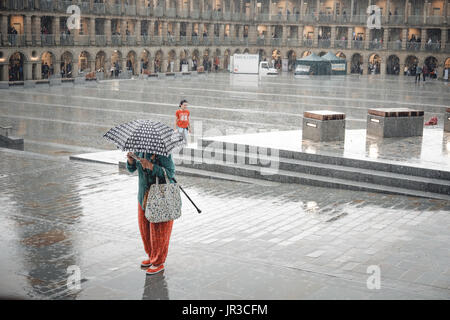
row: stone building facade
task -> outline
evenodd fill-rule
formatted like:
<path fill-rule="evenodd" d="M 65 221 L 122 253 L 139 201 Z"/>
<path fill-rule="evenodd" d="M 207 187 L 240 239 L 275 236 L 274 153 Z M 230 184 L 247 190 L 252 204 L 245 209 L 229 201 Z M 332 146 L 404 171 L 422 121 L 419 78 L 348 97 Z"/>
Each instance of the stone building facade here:
<path fill-rule="evenodd" d="M 358 66 L 365 75 L 370 71 L 369 66 L 378 65 L 377 73 L 403 75 L 404 68 L 416 64 L 430 64 L 437 67 L 440 76 L 444 67 L 450 67 L 450 47 L 449 38 L 450 0 L 71 0 L 0 0 L 0 81 L 11 80 L 11 66 L 19 64 L 20 80 L 40 79 L 44 76 L 42 70 L 44 64 L 51 66 L 51 72 L 57 74 L 70 63 L 73 77 L 81 72 L 103 69 L 107 74 L 116 61 L 123 70 L 130 59 L 135 74 L 139 74 L 145 61 L 150 72 L 155 72 L 155 65 L 160 65 L 162 72 L 169 71 L 172 62 L 173 71 L 179 71 L 181 61 L 188 61 L 191 67 L 193 58 L 201 65 L 204 58 L 219 57 L 220 69 L 226 69 L 231 55 L 239 52 L 259 53 L 262 58 L 288 58 L 292 67 L 294 60 L 312 52 L 319 54 L 331 51 L 347 59 L 349 73 L 358 71 Z M 381 29 L 372 29 L 368 27 L 367 21 L 372 9 L 379 11 Z M 80 14 L 80 29 L 67 30 L 67 22 L 73 22 L 78 10 Z"/>

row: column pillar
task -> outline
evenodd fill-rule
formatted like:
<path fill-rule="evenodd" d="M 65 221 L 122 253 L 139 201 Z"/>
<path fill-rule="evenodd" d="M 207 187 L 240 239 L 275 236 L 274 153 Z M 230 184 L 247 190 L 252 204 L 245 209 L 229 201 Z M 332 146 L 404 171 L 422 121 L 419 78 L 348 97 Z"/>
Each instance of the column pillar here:
<path fill-rule="evenodd" d="M 150 21 L 149 22 L 149 30 L 148 32 L 151 40 L 155 35 L 155 22 L 156 21 L 152 20 Z"/>
<path fill-rule="evenodd" d="M 334 48 L 335 46 L 336 30 L 336 26 L 331 26 L 331 39 L 330 44 L 331 48 Z"/>
<path fill-rule="evenodd" d="M 369 48 L 369 43 L 370 43 L 372 39 L 371 38 L 371 31 L 370 29 L 366 27 L 365 32 L 365 36 L 364 47 L 367 51 Z"/>
<path fill-rule="evenodd" d="M 37 16 L 35 16 L 34 19 L 34 31 L 36 42 L 35 46 L 40 46 L 41 44 L 41 17 Z M 40 75 L 40 72 L 39 73 Z"/>
<path fill-rule="evenodd" d="M 443 12 L 444 19 L 444 23 L 448 23 L 448 1 L 444 1 L 444 14 Z"/>
<path fill-rule="evenodd" d="M 136 42 L 138 46 L 141 45 L 141 20 L 137 20 L 135 26 L 135 30 Z"/>
<path fill-rule="evenodd" d="M 180 22 L 175 22 L 175 40 L 177 44 L 180 42 Z"/>
<path fill-rule="evenodd" d="M 186 36 L 188 44 L 190 44 L 192 40 L 192 24 L 191 22 L 187 22 L 186 25 Z"/>
<path fill-rule="evenodd" d="M 427 41 L 426 37 L 427 33 L 427 29 L 423 28 L 421 31 L 421 51 L 422 51 L 425 49 L 425 45 Z"/>
<path fill-rule="evenodd" d="M 8 43 L 8 18 L 6 15 L 2 15 L 1 18 L 1 24 L 0 29 L 2 37 L 2 43 L 4 44 Z M 9 80 L 9 77 L 8 78 Z"/>
<path fill-rule="evenodd" d="M 409 4 L 409 0 L 405 0 L 405 4 L 404 19 L 404 23 L 407 23 L 408 21 L 409 11 L 410 9 Z"/>
<path fill-rule="evenodd" d="M 106 42 L 107 46 L 110 46 L 112 41 L 111 23 L 111 19 L 107 19 L 105 20 L 104 29 L 105 27 L 104 33 L 106 36 Z"/>
<path fill-rule="evenodd" d="M 383 43 L 383 48 L 386 49 L 387 49 L 388 45 L 389 37 L 389 28 L 384 28 Z"/>
<path fill-rule="evenodd" d="M 447 42 L 448 31 L 447 28 L 442 28 L 441 31 L 441 52 L 444 48 L 448 47 L 449 44 Z"/>
<path fill-rule="evenodd" d="M 318 29 L 320 29 L 316 26 L 314 27 L 313 42 L 313 47 L 316 48 L 318 47 L 318 36 L 319 32 Z"/>
<path fill-rule="evenodd" d="M 77 77 L 79 73 L 78 58 L 79 57 L 74 57 L 73 61 L 72 62 L 72 74 L 73 78 Z M 37 73 L 40 74 L 40 72 Z"/>
<path fill-rule="evenodd" d="M 96 26 L 95 19 L 94 17 L 91 17 L 89 23 L 90 21 L 89 28 L 89 41 L 92 46 L 95 46 L 96 42 L 96 34 L 95 30 Z"/>
<path fill-rule="evenodd" d="M 281 46 L 286 46 L 287 42 L 286 39 L 287 41 L 288 26 L 284 25 L 282 27 L 282 33 Z"/>
<path fill-rule="evenodd" d="M 53 60 L 54 75 L 56 75 L 60 76 L 61 72 L 60 68 L 61 64 L 61 62 L 59 58 L 57 60 L 56 58 L 54 62 Z"/>
<path fill-rule="evenodd" d="M 54 36 L 55 40 L 55 45 L 58 46 L 60 45 L 60 18 L 59 16 L 55 16 L 54 18 L 53 16 L 52 27 L 52 32 Z"/>
<path fill-rule="evenodd" d="M 402 29 L 402 50 L 406 50 L 407 40 L 408 42 L 408 30 L 409 29 L 406 28 Z"/>
<path fill-rule="evenodd" d="M 220 24 L 219 27 L 219 39 L 221 43 L 223 43 L 224 37 L 225 26 L 224 24 Z"/>
<path fill-rule="evenodd" d="M 3 63 L 2 66 L 2 81 L 9 81 L 9 63 Z"/>
<path fill-rule="evenodd" d="M 320 4 L 320 0 L 316 0 L 316 11 L 315 18 L 316 16 L 316 20 L 317 22 L 319 18 Z"/>
<path fill-rule="evenodd" d="M 208 37 L 212 45 L 213 42 L 214 36 L 214 24 L 212 23 L 211 22 L 208 26 Z"/>
<path fill-rule="evenodd" d="M 300 18 L 302 22 L 302 18 L 304 14 L 304 0 L 301 0 L 300 5 Z"/>
<path fill-rule="evenodd" d="M 348 32 L 347 39 L 348 39 L 347 48 L 350 49 L 352 48 L 353 34 L 353 28 L 351 27 L 348 28 Z"/>
<path fill-rule="evenodd" d="M 124 19 L 123 19 L 120 21 L 121 25 L 121 29 L 120 31 L 121 35 L 122 43 L 126 43 L 126 35 L 127 25 L 127 21 Z"/>
<path fill-rule="evenodd" d="M 163 21 L 162 24 L 162 33 L 161 38 L 164 42 L 167 41 L 167 29 L 168 31 L 167 25 L 167 21 Z"/>
<path fill-rule="evenodd" d="M 303 35 L 304 27 L 303 25 L 299 25 L 298 28 L 298 34 L 297 38 L 300 45 L 301 46 L 303 46 Z"/>
<path fill-rule="evenodd" d="M 353 21 L 354 3 L 355 0 L 351 0 L 351 6 L 350 17 L 350 21 Z"/>
<path fill-rule="evenodd" d="M 235 37 L 235 26 L 234 24 L 230 24 L 230 30 L 229 28 L 230 37 L 231 41 L 234 41 Z"/>
<path fill-rule="evenodd" d="M 256 44 L 257 36 L 257 26 L 255 25 L 250 25 L 249 28 L 248 40 L 250 45 L 254 45 Z"/>
<path fill-rule="evenodd" d="M 25 18 L 25 32 L 26 44 L 27 46 L 31 46 L 32 44 L 32 17 L 31 15 L 27 15 Z M 59 34 L 57 37 L 59 42 Z M 0 41 L 1 43 L 1 38 Z"/>

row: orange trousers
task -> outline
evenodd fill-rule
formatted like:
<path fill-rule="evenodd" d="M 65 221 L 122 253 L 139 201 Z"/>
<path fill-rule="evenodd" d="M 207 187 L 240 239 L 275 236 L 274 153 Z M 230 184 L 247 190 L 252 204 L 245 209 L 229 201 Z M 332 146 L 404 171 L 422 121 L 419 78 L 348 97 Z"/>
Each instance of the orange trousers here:
<path fill-rule="evenodd" d="M 173 224 L 173 221 L 164 222 L 160 223 L 150 223 L 145 216 L 145 211 L 142 209 L 140 204 L 138 202 L 138 222 L 142 240 L 144 245 L 144 249 L 148 256 L 152 265 L 157 266 L 165 263 L 168 252 L 169 243 Z M 144 198 L 144 205 L 146 202 L 147 194 Z"/>

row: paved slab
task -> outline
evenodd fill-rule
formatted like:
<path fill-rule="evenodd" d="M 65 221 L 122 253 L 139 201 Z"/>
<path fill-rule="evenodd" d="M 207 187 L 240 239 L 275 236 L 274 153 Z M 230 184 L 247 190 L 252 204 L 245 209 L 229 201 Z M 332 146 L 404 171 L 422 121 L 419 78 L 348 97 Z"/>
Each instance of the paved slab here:
<path fill-rule="evenodd" d="M 449 244 L 450 202 L 340 190 L 285 184 L 273 187 L 179 176 L 180 182 L 203 211 L 201 215 L 183 198 L 183 216 L 174 225 L 166 269 L 163 274 L 148 278 L 138 265 L 144 254 L 138 231 L 136 207 L 137 177 L 109 165 L 70 161 L 56 157 L 1 149 L 0 204 L 0 295 L 7 296 L 47 299 L 350 299 L 446 299 L 450 298 Z M 381 267 L 381 290 L 367 290 L 367 268 L 372 265 Z M 67 283 L 69 266 L 78 266 L 81 273 L 81 290 L 69 290 Z"/>

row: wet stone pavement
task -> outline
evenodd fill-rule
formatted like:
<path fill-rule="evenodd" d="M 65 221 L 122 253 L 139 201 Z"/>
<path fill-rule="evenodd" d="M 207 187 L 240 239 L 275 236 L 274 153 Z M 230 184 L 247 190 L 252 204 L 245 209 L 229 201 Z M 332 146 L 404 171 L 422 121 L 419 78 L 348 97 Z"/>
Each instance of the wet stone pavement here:
<path fill-rule="evenodd" d="M 266 186 L 183 176 L 177 178 L 202 210 L 200 215 L 183 197 L 183 215 L 174 225 L 165 272 L 148 277 L 140 266 L 144 254 L 137 223 L 137 177 L 113 166 L 71 161 L 65 158 L 1 149 L 0 202 L 0 296 L 40 299 L 352 299 L 450 299 L 450 236 L 448 230 L 450 219 L 450 202 L 443 201 L 287 184 Z M 381 286 L 379 290 L 367 288 L 367 268 L 374 265 L 381 269 Z M 80 269 L 81 289 L 68 286 L 69 269 L 72 265 Z"/>

